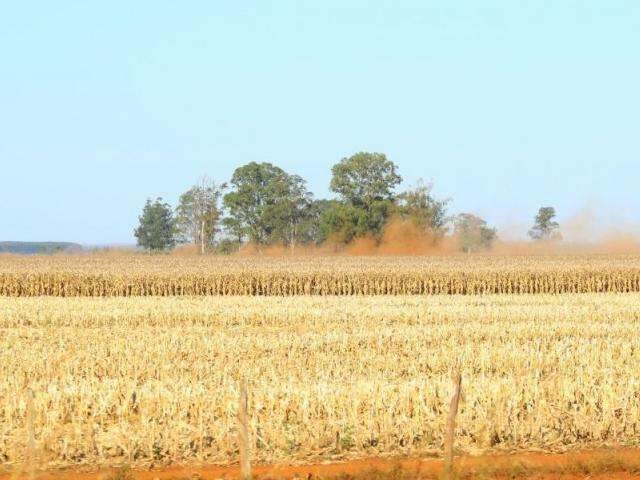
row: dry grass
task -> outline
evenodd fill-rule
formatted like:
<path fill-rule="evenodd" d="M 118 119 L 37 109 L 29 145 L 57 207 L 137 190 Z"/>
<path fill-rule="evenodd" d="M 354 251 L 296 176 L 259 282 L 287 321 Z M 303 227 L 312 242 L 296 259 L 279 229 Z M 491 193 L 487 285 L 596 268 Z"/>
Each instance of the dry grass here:
<path fill-rule="evenodd" d="M 441 449 L 450 389 L 450 369 L 458 361 L 464 377 L 463 397 L 458 418 L 457 445 L 463 452 L 499 451 L 538 448 L 560 450 L 606 444 L 640 444 L 640 294 L 583 294 L 579 295 L 460 296 L 294 297 L 50 298 L 0 298 L 0 461 L 11 465 L 24 460 L 27 444 L 27 390 L 33 389 L 35 443 L 39 465 L 116 464 L 148 465 L 152 463 L 237 461 L 236 429 L 237 379 L 248 378 L 254 461 L 329 459 L 341 456 L 434 454 Z"/>
<path fill-rule="evenodd" d="M 472 294 L 640 292 L 640 257 L 603 255 L 565 256 L 379 257 L 241 258 L 123 255 L 112 256 L 63 256 L 39 257 L 0 256 L 0 296 L 167 296 L 190 295 L 258 295 L 281 296 L 304 295 L 392 295 L 415 294 Z"/>

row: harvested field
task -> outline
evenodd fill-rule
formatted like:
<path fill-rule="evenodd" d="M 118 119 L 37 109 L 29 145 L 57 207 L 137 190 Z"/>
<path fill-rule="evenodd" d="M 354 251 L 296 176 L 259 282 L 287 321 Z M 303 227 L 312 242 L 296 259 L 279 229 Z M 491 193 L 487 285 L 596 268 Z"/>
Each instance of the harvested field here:
<path fill-rule="evenodd" d="M 456 442 L 461 452 L 472 453 L 540 449 L 561 451 L 606 445 L 640 445 L 640 294 L 577 294 L 570 295 L 287 297 L 64 298 L 0 298 L 0 399 L 0 460 L 10 466 L 24 462 L 31 436 L 39 466 L 120 465 L 148 466 L 181 463 L 229 464 L 237 461 L 236 418 L 239 378 L 248 381 L 253 461 L 268 463 L 288 461 L 308 462 L 340 458 L 397 455 L 430 455 L 440 453 L 450 388 L 450 371 L 459 365 L 463 375 L 463 396 L 459 416 Z M 32 407 L 28 407 L 29 388 L 34 392 Z"/>
<path fill-rule="evenodd" d="M 0 296 L 99 296 L 253 295 L 257 296 L 340 295 L 473 294 L 539 294 L 640 292 L 640 257 L 603 255 L 553 256 L 357 257 L 238 258 L 126 255 L 112 256 L 88 255 L 40 257 L 0 256 Z"/>

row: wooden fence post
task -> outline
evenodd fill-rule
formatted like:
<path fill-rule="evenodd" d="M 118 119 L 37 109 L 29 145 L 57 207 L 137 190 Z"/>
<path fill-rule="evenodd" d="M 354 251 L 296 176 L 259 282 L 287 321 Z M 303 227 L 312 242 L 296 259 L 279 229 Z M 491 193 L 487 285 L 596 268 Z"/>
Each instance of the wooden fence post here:
<path fill-rule="evenodd" d="M 447 423 L 444 450 L 444 471 L 446 479 L 451 479 L 453 474 L 453 454 L 455 430 L 455 421 L 458 409 L 461 390 L 461 375 L 459 371 L 452 375 L 453 385 L 453 391 L 451 399 Z"/>
<path fill-rule="evenodd" d="M 249 480 L 251 477 L 250 452 L 249 442 L 248 407 L 248 401 L 247 386 L 245 380 L 240 380 L 240 393 L 238 415 L 238 437 L 240 457 L 240 468 L 241 478 L 244 480 Z"/>
<path fill-rule="evenodd" d="M 28 475 L 29 480 L 34 480 L 35 476 L 35 452 L 36 448 L 35 441 L 35 429 L 34 408 L 33 404 L 35 397 L 34 391 L 29 387 L 26 392 L 26 427 L 28 440 L 27 445 L 26 459 Z"/>

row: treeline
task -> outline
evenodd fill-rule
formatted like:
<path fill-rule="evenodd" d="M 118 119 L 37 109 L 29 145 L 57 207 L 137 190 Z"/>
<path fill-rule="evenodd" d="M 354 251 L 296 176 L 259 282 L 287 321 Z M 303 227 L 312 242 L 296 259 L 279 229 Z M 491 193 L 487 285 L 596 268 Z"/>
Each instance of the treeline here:
<path fill-rule="evenodd" d="M 440 242 L 448 235 L 454 237 L 460 250 L 468 252 L 490 249 L 497 237 L 496 229 L 488 226 L 482 218 L 470 213 L 462 213 L 452 216 L 446 211 L 450 200 L 434 198 L 430 185 L 420 182 L 413 188 L 397 193 L 402 180 L 397 166 L 382 153 L 360 152 L 341 160 L 333 166 L 330 188 L 336 195 L 335 199 L 315 199 L 301 176 L 289 173 L 270 163 L 251 162 L 236 169 L 229 182 L 219 184 L 206 177 L 181 195 L 175 210 L 161 198 L 147 200 L 134 233 L 139 246 L 150 251 L 169 250 L 180 244 L 194 244 L 200 252 L 230 253 L 249 243 L 260 249 L 267 246 L 284 246 L 294 250 L 299 245 L 319 245 L 329 241 L 337 246 L 346 245 L 359 238 L 367 237 L 377 241 L 381 240 L 386 226 L 392 220 L 409 222 L 433 244 Z M 549 206 L 540 210 L 530 234 L 532 238 L 542 240 L 553 238 L 558 235 L 558 224 L 553 221 L 556 212 Z"/>
<path fill-rule="evenodd" d="M 82 246 L 80 244 L 68 242 L 32 242 L 10 241 L 0 241 L 0 253 L 25 254 L 43 254 L 64 253 L 77 252 L 82 250 Z"/>

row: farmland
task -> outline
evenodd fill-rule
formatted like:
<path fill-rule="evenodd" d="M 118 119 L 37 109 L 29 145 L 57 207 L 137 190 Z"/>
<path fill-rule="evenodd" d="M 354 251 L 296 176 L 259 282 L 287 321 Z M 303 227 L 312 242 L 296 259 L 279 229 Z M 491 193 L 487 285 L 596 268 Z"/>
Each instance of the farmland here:
<path fill-rule="evenodd" d="M 434 455 L 441 451 L 452 369 L 461 369 L 465 392 L 459 413 L 456 440 L 460 453 L 531 450 L 563 450 L 607 446 L 634 446 L 640 442 L 640 337 L 640 293 L 586 293 L 582 294 L 458 295 L 253 296 L 87 297 L 62 298 L 53 296 L 0 297 L 0 398 L 6 399 L 0 412 L 0 458 L 8 465 L 21 463 L 27 451 L 29 417 L 38 465 L 43 467 L 83 465 L 226 464 L 237 462 L 236 419 L 239 378 L 247 381 L 254 462 L 313 461 L 345 457 Z M 597 258 L 588 266 L 562 259 L 525 263 L 527 271 L 551 272 L 558 278 L 583 278 L 584 272 L 604 272 L 613 276 L 636 275 L 638 259 L 616 259 L 607 263 Z M 81 279 L 107 260 L 58 258 L 38 260 L 37 273 L 67 265 L 69 278 Z M 390 276 L 393 259 L 377 259 L 363 265 L 350 258 L 361 282 L 378 271 Z M 496 275 L 520 275 L 509 259 L 471 259 Z M 171 271 L 152 270 L 152 261 L 146 258 L 122 275 L 171 279 Z M 293 263 L 286 275 L 298 274 L 308 268 L 329 276 L 334 260 Z M 3 275 L 33 268 L 27 262 L 20 268 L 13 257 L 3 259 Z M 194 260 L 163 258 L 161 262 L 182 262 L 177 274 L 197 271 Z M 427 268 L 425 259 L 414 265 L 401 259 L 399 273 Z M 451 259 L 450 276 L 463 271 L 463 259 Z M 104 269 L 107 279 L 123 268 L 117 262 Z M 276 260 L 265 260 L 256 271 L 273 271 Z M 432 267 L 445 275 L 447 260 L 440 259 Z M 242 260 L 237 268 L 249 269 L 249 260 Z"/>
<path fill-rule="evenodd" d="M 85 256 L 22 257 L 18 256 L 0 256 L 0 295 L 17 297 L 41 295 L 71 297 L 229 295 L 289 296 L 308 295 L 502 294 L 628 293 L 640 291 L 640 257 L 627 255 L 524 256 L 380 257 L 347 257 L 337 256 L 282 258 L 256 257 L 185 257 L 130 255 L 89 255 Z"/>

